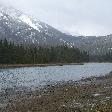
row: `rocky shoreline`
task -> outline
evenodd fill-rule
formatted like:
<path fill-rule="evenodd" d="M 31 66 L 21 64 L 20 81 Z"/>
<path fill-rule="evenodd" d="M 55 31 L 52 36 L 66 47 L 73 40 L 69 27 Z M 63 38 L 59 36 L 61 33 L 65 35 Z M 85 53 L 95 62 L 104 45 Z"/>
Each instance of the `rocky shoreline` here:
<path fill-rule="evenodd" d="M 76 82 L 70 81 L 68 82 L 58 83 L 55 85 L 48 85 L 45 87 L 41 89 L 33 91 L 25 92 L 26 91 L 20 92 L 15 93 L 17 94 L 8 94 L 8 92 L 2 96 L 0 94 L 0 97 L 5 99 L 7 103 L 7 105 L 3 104 L 0 101 L 0 112 L 112 112 L 112 72 L 104 76 L 96 77 L 83 78 L 79 81 L 74 81 Z"/>

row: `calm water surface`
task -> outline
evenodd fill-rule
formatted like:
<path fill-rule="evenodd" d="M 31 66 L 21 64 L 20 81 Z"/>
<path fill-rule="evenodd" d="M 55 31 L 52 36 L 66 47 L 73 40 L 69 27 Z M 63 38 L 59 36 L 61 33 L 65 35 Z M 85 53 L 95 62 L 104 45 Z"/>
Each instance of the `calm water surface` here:
<path fill-rule="evenodd" d="M 47 84 L 45 83 L 50 83 L 59 81 L 63 81 L 76 80 L 74 81 L 81 79 L 83 77 L 95 76 L 104 75 L 112 71 L 112 63 L 87 63 L 83 65 L 72 65 L 58 66 L 40 67 L 27 67 L 23 68 L 9 69 L 0 69 L 0 90 L 5 88 L 16 87 L 32 87 L 30 88 L 41 86 Z"/>

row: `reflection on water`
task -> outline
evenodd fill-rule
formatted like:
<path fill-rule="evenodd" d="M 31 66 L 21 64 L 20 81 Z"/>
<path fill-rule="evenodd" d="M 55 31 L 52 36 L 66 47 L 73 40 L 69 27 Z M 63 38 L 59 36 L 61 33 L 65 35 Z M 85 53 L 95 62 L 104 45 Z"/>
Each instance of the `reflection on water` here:
<path fill-rule="evenodd" d="M 87 63 L 83 65 L 71 65 L 61 66 L 57 66 L 41 67 L 30 67 L 11 69 L 1 69 L 0 72 L 0 90 L 5 88 L 18 87 L 32 87 L 30 88 L 41 86 L 47 84 L 45 83 L 50 83 L 60 81 L 78 80 L 82 78 L 82 77 L 86 77 L 98 75 L 103 75 L 112 71 L 112 63 Z"/>

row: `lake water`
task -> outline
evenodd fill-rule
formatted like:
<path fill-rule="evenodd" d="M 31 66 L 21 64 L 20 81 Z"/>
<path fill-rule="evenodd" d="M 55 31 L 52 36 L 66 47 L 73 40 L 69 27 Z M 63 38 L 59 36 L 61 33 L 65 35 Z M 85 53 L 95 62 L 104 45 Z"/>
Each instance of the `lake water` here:
<path fill-rule="evenodd" d="M 42 86 L 49 83 L 61 81 L 67 81 L 72 80 L 74 81 L 79 80 L 83 77 L 95 76 L 104 75 L 112 71 L 112 63 L 86 63 L 83 65 L 73 65 L 57 66 L 39 67 L 26 67 L 22 68 L 8 69 L 0 69 L 0 90 L 2 89 L 16 87 L 28 87 L 33 88 Z"/>

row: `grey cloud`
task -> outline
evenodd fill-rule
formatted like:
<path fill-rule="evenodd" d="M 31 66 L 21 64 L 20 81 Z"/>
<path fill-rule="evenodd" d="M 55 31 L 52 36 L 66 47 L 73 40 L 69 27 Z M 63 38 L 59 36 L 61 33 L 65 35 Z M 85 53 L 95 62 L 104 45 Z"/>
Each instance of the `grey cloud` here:
<path fill-rule="evenodd" d="M 31 14 L 43 21 L 49 24 L 62 31 L 72 33 L 70 34 L 76 35 L 74 34 L 89 35 L 106 35 L 112 33 L 112 0 L 17 0 L 1 0 L 6 4 L 10 4 L 26 12 L 27 13 Z"/>

